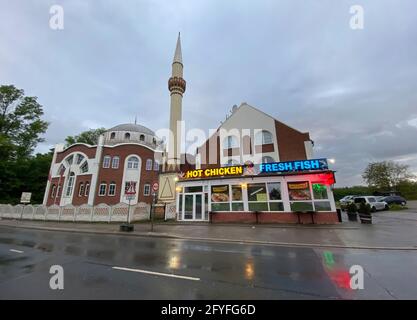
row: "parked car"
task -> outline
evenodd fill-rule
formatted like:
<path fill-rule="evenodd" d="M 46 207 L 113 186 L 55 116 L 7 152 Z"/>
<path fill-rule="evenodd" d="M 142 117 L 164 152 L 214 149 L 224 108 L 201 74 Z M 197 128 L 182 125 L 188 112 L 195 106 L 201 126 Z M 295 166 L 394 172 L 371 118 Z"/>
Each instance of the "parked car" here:
<path fill-rule="evenodd" d="M 346 205 L 351 202 L 353 201 L 353 199 L 357 196 L 353 195 L 349 195 L 345 196 L 339 201 L 341 205 Z"/>
<path fill-rule="evenodd" d="M 400 205 L 405 206 L 407 203 L 406 199 L 400 196 L 387 196 L 382 198 L 382 201 L 386 202 L 388 205 L 395 204 L 396 204 Z"/>
<path fill-rule="evenodd" d="M 375 196 L 375 199 L 378 201 L 383 201 L 383 198 L 385 198 L 385 196 Z"/>
<path fill-rule="evenodd" d="M 375 197 L 376 196 L 359 196 L 361 197 L 356 197 L 354 198 L 354 202 L 357 206 L 359 208 L 360 203 L 364 202 L 369 204 L 371 208 L 371 211 L 374 212 L 380 210 L 388 210 L 389 208 L 388 204 L 386 202 L 382 201 L 377 201 Z"/>

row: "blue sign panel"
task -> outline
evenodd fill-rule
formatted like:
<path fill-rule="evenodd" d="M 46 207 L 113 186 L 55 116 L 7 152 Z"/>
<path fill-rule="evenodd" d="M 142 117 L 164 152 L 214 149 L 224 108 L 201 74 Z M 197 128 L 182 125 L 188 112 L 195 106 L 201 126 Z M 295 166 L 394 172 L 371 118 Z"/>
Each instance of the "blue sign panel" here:
<path fill-rule="evenodd" d="M 325 170 L 328 169 L 327 159 L 321 158 L 323 159 L 316 159 L 302 160 L 282 162 L 267 163 L 263 163 L 259 165 L 259 169 L 260 173 L 275 173 L 297 171 Z"/>

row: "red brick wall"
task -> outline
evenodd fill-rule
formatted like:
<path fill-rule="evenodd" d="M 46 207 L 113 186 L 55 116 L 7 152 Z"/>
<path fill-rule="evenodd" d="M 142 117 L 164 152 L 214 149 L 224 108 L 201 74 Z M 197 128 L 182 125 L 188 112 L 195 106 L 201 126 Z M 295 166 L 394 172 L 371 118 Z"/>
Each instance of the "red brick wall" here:
<path fill-rule="evenodd" d="M 65 157 L 74 152 L 80 152 L 85 153 L 87 157 L 91 159 L 95 157 L 96 151 L 96 146 L 92 147 L 88 147 L 84 145 L 73 145 L 67 149 L 62 152 L 57 153 L 57 155 L 55 163 L 60 163 Z"/>
<path fill-rule="evenodd" d="M 109 147 L 103 147 L 102 157 L 101 157 L 100 162 L 98 179 L 96 188 L 96 192 L 94 204 L 105 203 L 109 205 L 119 204 L 121 192 L 124 192 L 124 186 L 122 186 L 124 167 L 126 157 L 132 154 L 136 154 L 141 158 L 142 162 L 141 166 L 140 183 L 137 188 L 137 192 L 139 193 L 138 201 L 141 202 L 152 203 L 152 196 L 143 196 L 143 190 L 144 184 L 149 183 L 152 188 L 152 183 L 158 181 L 158 171 L 151 170 L 149 171 L 146 170 L 146 160 L 151 158 L 154 163 L 154 152 L 146 147 L 132 144 L 133 145 L 122 145 L 111 148 Z M 109 185 L 113 180 L 116 184 L 116 191 L 115 196 L 99 196 L 98 194 L 100 183 L 103 181 L 107 183 L 107 188 L 106 193 L 108 193 Z M 110 168 L 103 168 L 102 165 L 104 156 L 119 156 L 119 165 L 118 169 L 111 168 L 111 162 L 110 164 Z"/>
<path fill-rule="evenodd" d="M 252 212 L 217 212 L 212 215 L 212 222 L 215 223 L 235 222 L 236 223 L 256 223 L 256 214 Z M 298 224 L 298 219 L 297 214 L 289 212 L 281 212 L 277 213 L 267 212 L 262 212 L 258 214 L 258 223 L 291 223 Z M 338 221 L 337 212 L 319 212 L 314 214 L 314 222 L 317 224 L 335 224 L 339 223 Z M 300 224 L 308 224 L 312 223 L 312 219 L 311 214 L 305 213 L 300 215 Z"/>
<path fill-rule="evenodd" d="M 90 174 L 88 175 L 80 175 L 76 177 L 76 178 L 73 195 L 72 204 L 76 206 L 79 206 L 83 204 L 87 204 L 88 202 L 89 193 L 91 192 L 91 181 L 92 175 Z M 80 197 L 79 192 L 80 184 L 83 183 L 84 187 L 84 191 L 82 195 Z M 86 196 L 85 194 L 85 186 L 87 182 L 88 182 L 90 186 L 89 188 L 89 192 Z"/>
<path fill-rule="evenodd" d="M 301 160 L 307 159 L 304 142 L 310 140 L 309 133 L 302 133 L 278 121 L 275 121 L 280 161 L 284 161 Z"/>
<path fill-rule="evenodd" d="M 65 179 L 64 177 L 60 180 L 59 176 L 51 179 L 50 187 L 46 205 L 49 206 L 51 206 L 55 204 L 58 205 L 60 204 L 60 201 L 62 193 L 62 187 L 64 184 Z M 51 197 L 53 189 L 53 185 L 55 185 L 56 186 L 55 191 L 55 196 L 58 189 L 58 181 L 61 186 L 61 189 L 59 194 L 55 197 Z"/>

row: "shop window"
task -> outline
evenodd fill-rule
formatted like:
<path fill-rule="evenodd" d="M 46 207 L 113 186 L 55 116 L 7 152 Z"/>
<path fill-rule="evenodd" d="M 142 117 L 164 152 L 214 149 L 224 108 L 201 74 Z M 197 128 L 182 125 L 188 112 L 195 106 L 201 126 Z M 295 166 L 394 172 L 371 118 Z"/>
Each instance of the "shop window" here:
<path fill-rule="evenodd" d="M 74 172 L 71 172 L 69 177 L 68 179 L 67 186 L 65 194 L 66 198 L 67 197 L 71 196 L 74 184 L 75 176 Z"/>
<path fill-rule="evenodd" d="M 120 157 L 116 156 L 112 158 L 112 168 L 114 169 L 118 169 L 119 165 L 119 158 Z"/>
<path fill-rule="evenodd" d="M 269 131 L 263 130 L 261 131 L 256 133 L 255 138 L 255 145 L 273 144 L 272 134 Z"/>
<path fill-rule="evenodd" d="M 111 182 L 109 185 L 109 189 L 108 194 L 110 196 L 115 196 L 116 192 L 116 186 L 115 182 Z"/>
<path fill-rule="evenodd" d="M 138 169 L 139 161 L 137 157 L 131 156 L 133 157 L 129 157 L 127 165 L 128 170 L 129 169 Z"/>
<path fill-rule="evenodd" d="M 248 206 L 250 211 L 268 211 L 268 204 L 267 200 L 268 200 L 266 187 L 265 183 L 257 183 L 253 184 L 248 184 Z"/>
<path fill-rule="evenodd" d="M 99 196 L 104 196 L 106 195 L 107 185 L 106 183 L 102 182 L 99 187 Z"/>
<path fill-rule="evenodd" d="M 104 156 L 103 161 L 103 168 L 108 168 L 110 167 L 111 157 L 109 156 Z"/>
<path fill-rule="evenodd" d="M 149 196 L 150 194 L 150 184 L 145 184 L 144 187 L 144 196 Z"/>
<path fill-rule="evenodd" d="M 288 190 L 291 209 L 293 211 L 313 211 L 313 206 L 311 200 L 312 200 L 309 183 L 308 181 L 302 181 L 300 182 L 288 182 L 287 187 L 288 185 Z"/>
<path fill-rule="evenodd" d="M 152 164 L 152 159 L 147 159 L 146 164 L 146 170 L 148 171 L 152 170 L 152 166 L 153 162 Z"/>
<path fill-rule="evenodd" d="M 78 195 L 79 197 L 83 196 L 84 192 L 84 184 L 82 181 L 79 185 L 79 190 Z"/>
<path fill-rule="evenodd" d="M 243 211 L 244 209 L 243 205 L 242 188 L 240 185 L 234 185 L 231 187 L 232 195 L 232 211 Z"/>
<path fill-rule="evenodd" d="M 229 187 L 229 186 L 230 185 L 220 185 L 216 186 L 212 186 L 211 189 L 211 205 L 212 211 L 230 211 Z"/>
<path fill-rule="evenodd" d="M 331 206 L 329 201 L 320 201 L 323 200 L 328 200 L 328 197 L 327 186 L 322 184 L 316 183 L 311 185 L 313 186 L 312 187 L 314 200 L 321 200 L 319 201 L 314 201 L 314 207 L 316 211 L 331 211 Z"/>
<path fill-rule="evenodd" d="M 269 212 L 270 211 L 284 211 L 284 208 L 282 200 L 281 189 L 281 183 L 279 182 L 270 182 L 272 183 L 267 183 L 268 195 Z"/>

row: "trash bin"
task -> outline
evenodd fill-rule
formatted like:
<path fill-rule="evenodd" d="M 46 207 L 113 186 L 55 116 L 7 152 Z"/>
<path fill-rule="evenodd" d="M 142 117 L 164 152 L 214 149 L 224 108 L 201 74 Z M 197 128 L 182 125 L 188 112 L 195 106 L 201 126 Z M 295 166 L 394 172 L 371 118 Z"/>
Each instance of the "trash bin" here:
<path fill-rule="evenodd" d="M 342 222 L 342 218 L 341 209 L 336 209 L 338 218 L 339 223 L 340 222 Z"/>

